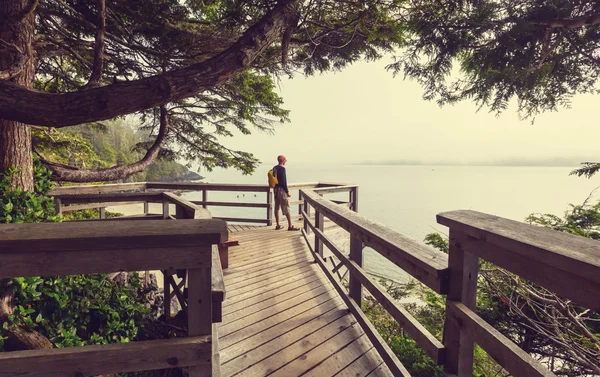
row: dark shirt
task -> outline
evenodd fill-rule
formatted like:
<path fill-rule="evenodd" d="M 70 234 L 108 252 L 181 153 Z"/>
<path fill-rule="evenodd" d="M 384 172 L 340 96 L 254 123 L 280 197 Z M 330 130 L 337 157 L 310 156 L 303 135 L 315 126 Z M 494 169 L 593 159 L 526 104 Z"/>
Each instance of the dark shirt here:
<path fill-rule="evenodd" d="M 285 167 L 281 166 L 282 165 L 277 165 L 273 168 L 276 170 L 276 175 L 278 182 L 275 187 L 281 187 L 285 192 L 289 194 L 287 184 L 286 171 Z"/>

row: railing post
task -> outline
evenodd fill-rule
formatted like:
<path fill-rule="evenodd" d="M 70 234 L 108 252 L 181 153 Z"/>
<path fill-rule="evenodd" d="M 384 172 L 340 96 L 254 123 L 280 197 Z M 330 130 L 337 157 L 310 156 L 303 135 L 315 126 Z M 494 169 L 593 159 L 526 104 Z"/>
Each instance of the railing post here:
<path fill-rule="evenodd" d="M 188 269 L 188 336 L 209 335 L 213 335 L 213 342 L 217 341 L 214 337 L 218 336 L 217 334 L 212 334 L 212 288 L 211 269 L 212 247 L 209 246 L 198 251 L 208 254 L 208 259 L 202 268 Z M 189 368 L 189 377 L 212 376 L 214 368 L 219 368 L 219 365 L 211 365 L 209 370 L 206 366 Z M 219 359 L 213 359 L 213 362 Z"/>
<path fill-rule="evenodd" d="M 307 218 L 304 218 L 303 225 L 304 230 L 308 236 L 309 232 L 310 234 L 310 228 L 308 225 L 309 218 L 308 218 L 310 215 L 310 207 L 308 201 L 304 200 L 303 207 L 305 215 L 306 213 Z M 302 199 L 302 193 L 300 190 L 300 196 Z"/>
<path fill-rule="evenodd" d="M 273 222 L 273 195 L 270 188 L 267 192 L 267 226 L 272 226 Z"/>
<path fill-rule="evenodd" d="M 362 267 L 363 263 L 363 249 L 364 245 L 362 241 L 358 238 L 352 235 L 351 234 L 350 243 L 350 252 L 349 254 L 350 260 L 354 261 L 358 266 Z M 350 274 L 349 295 L 356 303 L 360 308 L 362 301 L 362 286 L 360 280 L 351 273 Z"/>
<path fill-rule="evenodd" d="M 62 201 L 60 198 L 56 198 L 56 196 L 54 199 L 55 211 L 57 215 L 62 215 Z"/>
<path fill-rule="evenodd" d="M 144 203 L 144 214 L 148 214 L 149 212 L 149 203 L 150 202 L 146 201 Z M 143 192 L 146 193 L 148 192 L 148 189 L 146 188 L 144 188 Z"/>
<path fill-rule="evenodd" d="M 469 242 L 466 234 L 450 229 L 449 256 L 448 262 L 449 270 L 449 290 L 446 301 L 456 301 L 460 302 L 469 308 L 475 311 L 478 270 L 478 257 L 463 250 L 462 243 Z M 452 317 L 447 306 L 444 330 L 443 343 L 446 348 L 446 361 L 444 365 L 445 372 L 462 377 L 471 377 L 473 373 L 473 362 L 474 342 L 473 337 L 463 330 L 459 319 Z"/>
<path fill-rule="evenodd" d="M 208 190 L 204 189 L 203 188 L 202 193 L 203 208 L 207 208 L 206 201 L 207 203 L 207 191 Z"/>
<path fill-rule="evenodd" d="M 320 230 L 322 233 L 324 229 L 324 218 L 323 214 L 319 211 L 315 209 L 315 228 Z M 315 248 L 315 254 L 316 252 L 319 256 L 323 257 L 323 243 L 318 234 L 316 232 L 315 235 L 315 240 L 314 244 Z"/>
<path fill-rule="evenodd" d="M 106 217 L 106 208 L 104 207 L 100 207 L 99 209 L 99 213 L 100 219 L 105 219 Z"/>
<path fill-rule="evenodd" d="M 350 208 L 352 210 L 355 212 L 358 212 L 358 187 L 353 187 L 349 193 Z"/>
<path fill-rule="evenodd" d="M 302 203 L 300 203 L 298 205 L 298 215 L 301 216 L 302 214 L 302 210 L 303 208 Z M 300 202 L 302 201 L 302 197 L 301 190 L 298 190 L 298 199 Z"/>
<path fill-rule="evenodd" d="M 169 207 L 170 203 L 168 200 L 164 199 L 163 200 L 163 219 L 168 219 L 169 217 Z"/>

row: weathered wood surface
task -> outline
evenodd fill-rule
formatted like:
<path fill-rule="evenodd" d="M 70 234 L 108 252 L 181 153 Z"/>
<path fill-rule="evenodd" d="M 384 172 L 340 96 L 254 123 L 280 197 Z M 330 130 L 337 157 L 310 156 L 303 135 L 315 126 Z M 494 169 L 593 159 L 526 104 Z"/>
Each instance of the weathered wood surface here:
<path fill-rule="evenodd" d="M 600 242 L 590 239 L 552 230 L 470 210 L 440 213 L 437 217 L 439 223 L 465 233 L 469 236 L 525 256 L 534 263 L 542 263 L 580 276 L 600 284 Z"/>
<path fill-rule="evenodd" d="M 303 191 L 303 196 L 313 207 L 335 223 L 355 236 L 414 277 L 439 293 L 446 293 L 448 288 L 448 259 L 447 255 L 408 238 L 382 225 L 367 219 L 348 209 L 337 205 L 321 197 L 317 193 L 309 191 Z"/>
<path fill-rule="evenodd" d="M 248 192 L 265 192 L 269 191 L 269 185 L 251 184 L 223 184 L 201 183 L 175 183 L 153 182 L 147 182 L 145 186 L 149 189 L 178 190 L 200 191 L 204 190 L 213 191 L 225 191 Z"/>
<path fill-rule="evenodd" d="M 472 211 L 455 211 L 438 215 L 439 222 L 465 234 L 462 238 L 461 245 L 466 252 L 476 255 L 496 265 L 523 277 L 595 311 L 600 311 L 600 242 L 522 223 Z"/>
<path fill-rule="evenodd" d="M 79 204 L 96 203 L 106 205 L 111 205 L 111 203 L 146 202 L 144 201 L 153 202 L 162 202 L 162 193 L 158 192 L 150 193 L 138 192 L 140 193 L 111 193 L 89 194 L 67 195 L 60 195 L 55 198 L 60 198 L 63 206 L 70 204 Z"/>
<path fill-rule="evenodd" d="M 143 190 L 147 187 L 145 182 L 138 182 L 136 183 L 122 183 L 114 184 L 92 185 L 83 185 L 59 187 L 55 187 L 49 194 L 50 196 L 67 194 L 65 195 L 74 194 L 98 194 L 103 193 L 120 191 L 139 190 Z"/>
<path fill-rule="evenodd" d="M 257 227 L 252 230 L 238 231 L 235 235 L 240 245 L 230 249 L 230 268 L 224 272 L 227 297 L 223 304 L 223 321 L 219 326 L 221 372 L 223 376 L 298 376 L 319 366 L 321 372 L 336 371 L 341 376 L 392 376 L 390 371 L 376 352 L 372 352 L 373 346 L 319 267 L 313 263 L 314 259 L 311 255 L 299 232 L 276 230 L 272 227 Z M 324 377 L 329 374 L 317 374 Z"/>
<path fill-rule="evenodd" d="M 220 217 L 216 216 L 212 218 L 214 219 L 218 219 L 223 220 L 230 222 L 238 222 L 253 223 L 268 224 L 268 219 L 247 218 L 227 217 Z"/>
<path fill-rule="evenodd" d="M 210 368 L 212 354 L 211 335 L 194 337 L 112 344 L 40 350 L 23 351 L 0 353 L 0 377 L 66 377 L 79 376 L 84 377 L 123 372 L 141 371 L 198 365 L 197 369 Z"/>
<path fill-rule="evenodd" d="M 349 192 L 359 186 L 355 185 L 340 185 L 338 186 L 332 186 L 320 187 L 312 189 L 312 191 L 316 192 L 322 195 L 323 194 L 335 193 L 344 192 Z"/>
<path fill-rule="evenodd" d="M 454 322 L 464 331 L 474 338 L 475 342 L 479 345 L 497 361 L 505 369 L 515 376 L 550 377 L 556 377 L 556 375 L 550 371 L 542 364 L 531 357 L 524 351 L 477 315 L 476 313 L 460 302 L 450 301 L 447 304 L 447 311 L 449 320 Z"/>
<path fill-rule="evenodd" d="M 425 351 L 435 362 L 440 363 L 444 361 L 444 346 L 432 335 L 407 311 L 403 308 L 375 281 L 369 277 L 359 264 L 347 258 L 331 240 L 321 231 L 317 229 L 308 221 L 308 224 L 318 237 L 322 240 L 324 244 L 335 256 L 350 272 L 351 276 L 355 277 L 390 314 L 403 328 Z"/>
<path fill-rule="evenodd" d="M 124 222 L 84 222 L 26 224 L 0 224 L 0 254 L 11 253 L 24 253 L 78 250 L 119 249 L 135 247 L 140 248 L 178 247 L 185 246 L 219 244 L 227 239 L 227 226 L 225 222 L 218 220 L 194 220 L 175 222 L 171 222 L 159 220 L 148 220 L 136 221 L 132 220 Z"/>
<path fill-rule="evenodd" d="M 212 290 L 212 302 L 213 322 L 221 322 L 222 318 L 222 302 L 224 301 L 226 289 L 223 277 L 223 272 L 220 259 L 218 245 L 212 245 L 212 266 L 211 270 L 212 272 L 211 282 Z"/>
<path fill-rule="evenodd" d="M 238 207 L 259 208 L 268 208 L 268 204 L 264 203 L 247 203 L 227 202 L 205 201 L 192 201 L 193 204 L 204 206 L 215 206 L 234 207 Z"/>

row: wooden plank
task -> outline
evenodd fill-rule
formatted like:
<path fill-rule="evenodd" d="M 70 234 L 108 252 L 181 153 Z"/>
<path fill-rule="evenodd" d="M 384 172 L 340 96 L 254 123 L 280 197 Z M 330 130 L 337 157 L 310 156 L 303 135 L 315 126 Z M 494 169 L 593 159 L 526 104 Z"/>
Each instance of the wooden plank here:
<path fill-rule="evenodd" d="M 244 222 L 255 223 L 268 224 L 268 220 L 266 219 L 247 218 L 231 217 L 222 217 L 214 216 L 213 219 L 218 219 L 233 222 Z"/>
<path fill-rule="evenodd" d="M 167 222 L 160 220 L 134 220 L 125 222 L 85 222 L 18 224 L 0 224 L 0 254 L 20 252 L 25 253 L 43 251 L 90 250 L 130 247 L 170 247 L 219 244 L 227 239 L 227 228 L 224 222 L 217 220 L 191 220 L 176 222 Z"/>
<path fill-rule="evenodd" d="M 194 219 L 196 210 L 201 210 L 201 207 L 200 207 L 185 199 L 172 193 L 168 192 L 162 192 L 163 198 L 176 205 L 176 207 L 181 208 L 185 214 L 185 218 L 190 219 Z"/>
<path fill-rule="evenodd" d="M 276 377 L 299 376 L 305 373 L 314 365 L 318 365 L 328 358 L 333 354 L 346 347 L 364 334 L 360 326 L 356 323 L 351 326 L 339 332 L 334 336 L 328 339 L 317 347 L 309 351 L 304 353 L 298 358 L 279 369 L 269 376 Z"/>
<path fill-rule="evenodd" d="M 496 265 L 544 287 L 564 297 L 567 297 L 577 303 L 596 312 L 600 312 L 600 284 L 594 282 L 575 273 L 570 273 L 562 269 L 540 262 L 535 261 L 523 255 L 468 236 L 463 243 L 463 249 L 467 252 L 474 254 Z"/>
<path fill-rule="evenodd" d="M 386 310 L 433 360 L 440 365 L 444 360 L 444 346 L 423 326 L 405 309 L 401 306 L 378 283 L 372 280 L 362 268 L 362 267 L 355 262 L 348 259 L 328 237 L 323 233 L 317 230 L 317 233 L 331 252 L 347 267 L 350 272 L 350 276 L 356 278 Z"/>
<path fill-rule="evenodd" d="M 160 182 L 147 182 L 146 185 L 148 189 L 184 190 L 195 191 L 207 190 L 208 191 L 223 191 L 246 192 L 265 192 L 269 190 L 269 185 L 253 184 L 224 184 L 202 183 L 182 183 L 178 182 L 174 183 Z"/>
<path fill-rule="evenodd" d="M 26 253 L 22 252 L 10 253 L 6 250 L 2 252 L 0 268 L 0 278 L 62 275 L 77 274 L 107 273 L 119 271 L 134 271 L 157 270 L 168 268 L 181 269 L 202 266 L 205 260 L 202 254 L 198 250 L 198 246 L 176 246 L 151 248 L 143 247 L 133 249 L 129 247 L 113 248 L 106 250 L 76 250 Z"/>
<path fill-rule="evenodd" d="M 113 203 L 128 203 L 132 202 L 137 203 L 146 201 L 153 202 L 161 202 L 162 193 L 154 193 L 150 192 L 148 193 L 140 192 L 138 193 L 113 193 L 91 194 L 67 195 L 57 195 L 57 197 L 61 199 L 63 205 L 72 204 L 80 204 L 97 203 L 102 204 Z"/>
<path fill-rule="evenodd" d="M 600 242 L 590 239 L 498 217 L 474 211 L 452 211 L 438 214 L 436 219 L 439 223 L 461 231 L 478 240 L 484 240 L 488 243 L 524 256 L 533 261 L 575 274 L 600 284 Z"/>
<path fill-rule="evenodd" d="M 191 201 L 193 204 L 205 206 L 231 207 L 257 208 L 268 208 L 268 203 L 250 203 L 228 202 L 205 201 Z"/>
<path fill-rule="evenodd" d="M 325 194 L 334 193 L 347 192 L 351 191 L 355 188 L 359 186 L 356 185 L 340 185 L 342 186 L 332 187 L 323 187 L 315 188 L 311 191 L 313 191 L 321 195 Z"/>
<path fill-rule="evenodd" d="M 223 303 L 223 307 L 224 313 L 230 313 L 235 310 L 239 310 L 263 301 L 275 296 L 283 294 L 287 294 L 300 286 L 309 284 L 320 279 L 313 274 L 307 279 L 303 279 L 300 277 L 294 280 L 289 280 L 284 283 L 272 286 L 268 291 L 262 291 L 249 292 L 238 297 L 236 297 L 236 301 L 232 301 L 228 300 Z"/>
<path fill-rule="evenodd" d="M 234 288 L 230 286 L 230 292 L 233 296 L 231 297 L 237 297 L 248 292 L 253 292 L 262 291 L 267 288 L 275 286 L 275 284 L 282 285 L 286 283 L 314 275 L 315 271 L 307 264 L 293 270 L 288 270 L 288 274 L 281 274 L 278 276 L 271 276 L 270 278 L 262 277 L 261 281 L 256 281 L 252 283 L 248 282 L 242 285 L 239 285 Z"/>
<path fill-rule="evenodd" d="M 91 185 L 65 186 L 55 187 L 49 194 L 50 196 L 65 195 L 99 193 L 113 192 L 117 191 L 138 190 L 142 190 L 146 188 L 146 182 L 137 182 L 135 183 L 123 183 L 113 184 Z"/>
<path fill-rule="evenodd" d="M 447 284 L 448 272 L 448 259 L 447 255 L 408 238 L 382 225 L 367 219 L 348 209 L 338 206 L 327 200 L 320 197 L 317 193 L 309 191 L 303 191 L 304 197 L 312 206 L 338 225 L 363 241 L 366 245 L 371 247 L 389 260 L 438 293 L 446 293 L 448 288 Z"/>
<path fill-rule="evenodd" d="M 258 285 L 262 286 L 264 281 L 274 282 L 279 280 L 281 276 L 287 276 L 290 274 L 295 273 L 295 271 L 303 271 L 313 268 L 309 265 L 304 265 L 300 266 L 292 265 L 288 266 L 284 269 L 273 271 L 264 274 L 260 274 L 251 278 L 245 279 L 236 283 L 227 283 L 227 286 L 230 293 L 234 293 L 238 289 L 242 288 L 246 286 L 251 286 Z"/>
<path fill-rule="evenodd" d="M 288 298 L 288 295 L 284 295 L 289 299 L 280 299 L 276 305 L 272 305 L 253 313 L 242 316 L 241 314 L 237 319 L 231 319 L 226 323 L 221 326 L 223 328 L 221 334 L 224 336 L 232 333 L 250 325 L 260 322 L 265 319 L 285 312 L 290 309 L 303 304 L 312 302 L 317 298 L 323 296 L 323 298 L 333 298 L 333 295 L 329 294 L 331 287 L 323 287 L 307 294 L 303 294 Z M 248 309 L 249 308 L 245 308 L 244 312 Z"/>
<path fill-rule="evenodd" d="M 104 208 L 108 206 L 123 205 L 131 205 L 135 204 L 146 203 L 141 201 L 134 201 L 130 202 L 115 202 L 93 203 L 89 204 L 73 205 L 63 206 L 62 209 L 63 212 L 69 212 L 81 210 L 101 208 Z"/>
<path fill-rule="evenodd" d="M 338 348 L 348 337 L 356 337 L 360 335 L 360 330 L 352 316 L 348 315 L 339 316 L 339 310 L 327 313 L 337 318 L 318 329 L 291 343 L 289 338 L 298 338 L 298 334 L 293 331 L 281 341 L 272 342 L 283 347 L 276 349 L 268 344 L 258 351 L 263 355 L 267 353 L 268 357 L 242 371 L 237 376 L 241 377 L 250 376 L 299 376 L 313 364 L 329 356 L 328 350 Z"/>
<path fill-rule="evenodd" d="M 363 335 L 337 352 L 333 354 L 315 367 L 302 376 L 309 377 L 333 376 L 335 375 L 348 366 L 355 360 L 365 354 L 373 348 L 367 337 Z"/>
<path fill-rule="evenodd" d="M 383 363 L 382 359 L 374 348 L 372 348 L 342 370 L 335 377 L 363 377 L 368 375 Z"/>
<path fill-rule="evenodd" d="M 298 264 L 298 260 L 289 258 L 287 259 L 281 260 L 279 265 L 275 264 L 265 267 L 261 267 L 255 268 L 249 271 L 245 271 L 237 273 L 232 276 L 226 271 L 224 272 L 225 280 L 225 284 L 228 285 L 230 281 L 235 282 L 242 281 L 247 278 L 251 278 L 280 269 L 286 268 L 290 266 L 294 266 Z"/>
<path fill-rule="evenodd" d="M 365 315 L 359 305 L 347 296 L 344 289 L 327 268 L 325 263 L 321 257 L 315 253 L 315 258 L 321 267 L 323 272 L 328 278 L 357 320 L 363 330 L 373 344 L 388 367 L 395 376 L 403 376 L 410 377 L 410 375 L 404 366 L 399 361 L 394 353 L 381 337 L 378 332 Z"/>
<path fill-rule="evenodd" d="M 333 328 L 340 329 L 340 325 L 346 327 L 352 325 L 353 321 L 351 317 L 341 306 L 335 306 L 326 313 L 308 312 L 303 314 L 295 321 L 289 321 L 257 334 L 226 349 L 223 355 L 223 374 L 230 376 L 250 368 L 254 369 L 246 373 L 259 373 L 268 369 L 280 366 L 287 361 L 291 361 L 298 354 L 306 349 L 298 351 L 294 354 L 288 348 L 285 353 L 279 352 L 289 347 L 298 347 L 297 342 L 310 342 L 315 345 L 322 341 L 324 333 L 331 334 Z"/>
<path fill-rule="evenodd" d="M 292 300 L 299 303 L 312 296 L 316 296 L 333 288 L 328 284 L 324 285 L 321 280 L 316 280 L 307 284 L 301 285 L 283 295 L 272 296 L 266 300 L 247 306 L 245 308 L 235 311 L 231 311 L 223 316 L 223 320 L 228 323 L 233 322 L 247 316 L 286 302 L 292 302 Z"/>
<path fill-rule="evenodd" d="M 550 371 L 542 364 L 530 356 L 524 351 L 481 318 L 474 312 L 462 303 L 454 301 L 448 301 L 447 305 L 448 315 L 452 320 L 460 324 L 463 329 L 471 334 L 477 344 L 479 345 L 505 369 L 513 375 L 523 376 L 556 377 L 556 375 Z"/>
<path fill-rule="evenodd" d="M 210 336 L 191 337 L 101 345 L 95 345 L 76 347 L 23 351 L 0 353 L 0 377 L 22 377 L 93 376 L 109 374 L 161 369 L 198 365 L 203 369 L 210 367 L 212 350 L 211 340 Z"/>
<path fill-rule="evenodd" d="M 234 332 L 225 335 L 221 332 L 222 328 L 219 328 L 219 337 L 222 350 L 257 334 L 272 328 L 284 322 L 288 325 L 294 323 L 304 313 L 311 311 L 316 315 L 327 312 L 339 305 L 339 301 L 335 298 L 327 297 L 327 295 L 320 295 L 309 301 L 305 302 L 290 309 L 285 312 L 266 318 L 262 321 L 252 324 Z"/>

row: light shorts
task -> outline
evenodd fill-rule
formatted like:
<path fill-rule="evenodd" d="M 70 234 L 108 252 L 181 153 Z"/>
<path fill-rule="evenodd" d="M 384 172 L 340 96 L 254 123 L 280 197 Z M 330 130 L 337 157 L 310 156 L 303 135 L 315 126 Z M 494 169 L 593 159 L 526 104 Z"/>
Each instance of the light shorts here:
<path fill-rule="evenodd" d="M 275 201 L 275 213 L 277 213 L 281 207 L 282 214 L 286 215 L 289 211 L 289 199 L 284 189 L 280 187 L 275 187 L 274 191 Z"/>

